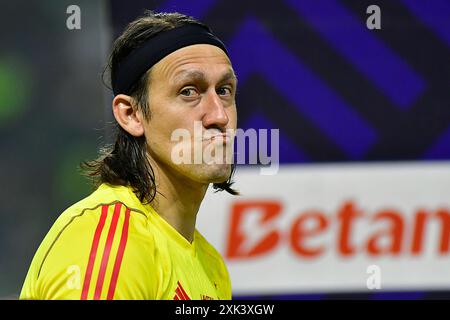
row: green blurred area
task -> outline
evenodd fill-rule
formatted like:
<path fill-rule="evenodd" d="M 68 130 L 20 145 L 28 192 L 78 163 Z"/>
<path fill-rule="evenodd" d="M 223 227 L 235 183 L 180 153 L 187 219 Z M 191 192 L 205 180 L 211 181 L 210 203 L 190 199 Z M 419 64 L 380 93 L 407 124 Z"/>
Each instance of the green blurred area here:
<path fill-rule="evenodd" d="M 16 120 L 25 112 L 30 97 L 31 89 L 31 74 L 28 67 L 24 61 L 11 57 L 0 57 L 0 126 L 3 126 Z"/>
<path fill-rule="evenodd" d="M 54 180 L 54 192 L 58 200 L 60 206 L 64 206 L 70 204 L 73 199 L 82 199 L 92 192 L 91 180 L 84 176 L 81 169 L 79 166 L 82 161 L 94 159 L 97 152 L 95 144 L 80 143 L 75 145 L 71 145 L 65 150 L 60 159 L 58 165 L 55 169 Z"/>
<path fill-rule="evenodd" d="M 68 6 L 75 3 L 67 0 L 50 0 L 34 1 L 20 0 L 12 2 L 2 2 L 2 18 L 0 22 L 0 128 L 0 175 L 3 185 L 0 195 L 0 298 L 17 298 L 34 254 L 51 226 L 64 209 L 85 197 L 92 191 L 89 179 L 82 176 L 78 168 L 81 161 L 96 158 L 98 147 L 105 142 L 98 138 L 105 135 L 104 125 L 108 120 L 104 109 L 111 106 L 101 81 L 101 73 L 106 60 L 109 41 L 106 1 L 95 1 L 81 0 L 76 2 L 82 13 L 81 30 L 68 30 L 66 24 Z"/>

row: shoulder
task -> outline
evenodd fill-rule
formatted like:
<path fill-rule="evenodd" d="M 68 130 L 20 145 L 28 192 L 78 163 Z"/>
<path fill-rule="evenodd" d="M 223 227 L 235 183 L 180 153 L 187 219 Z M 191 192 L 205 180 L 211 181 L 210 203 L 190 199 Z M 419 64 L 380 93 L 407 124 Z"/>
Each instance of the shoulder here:
<path fill-rule="evenodd" d="M 134 278 L 142 276 L 142 266 L 152 264 L 151 260 L 154 249 L 154 243 L 152 235 L 148 228 L 146 215 L 139 207 L 133 206 L 133 202 L 122 191 L 118 192 L 112 188 L 102 188 L 65 210 L 53 225 L 40 247 L 34 261 L 35 275 L 40 298 L 45 299 L 72 298 L 77 299 L 110 298 L 115 294 L 115 288 L 120 286 L 123 282 L 120 277 L 127 277 L 132 283 Z M 135 288 L 136 293 L 143 293 L 145 288 Z M 66 288 L 72 282 L 72 288 Z M 123 289 L 118 288 L 123 295 Z"/>
<path fill-rule="evenodd" d="M 73 253 L 86 254 L 102 245 L 111 245 L 122 237 L 126 240 L 133 240 L 135 235 L 148 232 L 146 214 L 125 196 L 119 192 L 114 192 L 113 188 L 104 187 L 98 189 L 89 196 L 71 206 L 62 213 L 51 228 L 46 237 L 44 246 L 47 252 L 44 258 L 53 251 L 60 249 L 71 249 Z"/>
<path fill-rule="evenodd" d="M 216 249 L 216 248 L 205 239 L 200 232 L 196 231 L 196 241 L 197 251 L 200 256 L 201 260 L 202 260 L 209 265 L 213 265 L 215 270 L 221 273 L 221 277 L 228 277 L 228 272 L 224 261 L 222 256 Z"/>
<path fill-rule="evenodd" d="M 231 282 L 228 270 L 222 256 L 221 255 L 212 244 L 209 243 L 200 233 L 201 232 L 196 231 L 196 239 L 198 247 L 197 247 L 200 260 L 202 264 L 206 266 L 205 271 L 210 277 L 215 282 L 219 285 L 218 293 L 221 299 L 231 299 Z"/>
<path fill-rule="evenodd" d="M 97 190 L 87 197 L 69 207 L 61 214 L 52 227 L 48 235 L 53 244 L 50 249 L 58 242 L 65 242 L 64 239 L 74 240 L 78 243 L 93 241 L 99 241 L 105 237 L 107 231 L 110 239 L 124 233 L 127 235 L 147 231 L 147 215 L 131 196 L 129 196 L 127 187 L 116 187 L 108 185 L 101 185 Z"/>
<path fill-rule="evenodd" d="M 196 244 L 198 249 L 201 250 L 202 254 L 206 255 L 210 258 L 219 261 L 217 262 L 222 262 L 223 260 L 221 255 L 212 244 L 208 242 L 204 236 L 197 230 L 195 232 L 195 236 Z"/>

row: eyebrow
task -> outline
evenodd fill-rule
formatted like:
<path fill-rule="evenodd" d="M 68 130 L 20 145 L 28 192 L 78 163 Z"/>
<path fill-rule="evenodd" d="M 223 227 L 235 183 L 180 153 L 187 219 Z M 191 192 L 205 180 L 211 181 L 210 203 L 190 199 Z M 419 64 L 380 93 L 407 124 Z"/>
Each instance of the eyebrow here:
<path fill-rule="evenodd" d="M 231 68 L 228 72 L 223 75 L 219 81 L 220 82 L 225 82 L 231 80 L 237 81 L 237 78 L 233 70 Z"/>
<path fill-rule="evenodd" d="M 196 70 L 183 70 L 176 74 L 174 78 L 175 82 L 179 82 L 187 80 L 203 82 L 207 82 L 205 74 L 203 72 Z M 234 80 L 237 81 L 237 77 L 235 76 L 234 71 L 231 69 L 224 74 L 223 74 L 219 80 L 219 83 L 225 82 L 230 80 Z"/>

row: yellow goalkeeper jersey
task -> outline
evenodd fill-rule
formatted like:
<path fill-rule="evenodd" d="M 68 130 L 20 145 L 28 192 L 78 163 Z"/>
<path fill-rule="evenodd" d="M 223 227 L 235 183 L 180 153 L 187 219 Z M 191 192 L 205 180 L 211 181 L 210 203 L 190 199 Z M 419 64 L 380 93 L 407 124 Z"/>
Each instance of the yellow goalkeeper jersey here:
<path fill-rule="evenodd" d="M 129 187 L 103 184 L 89 196 L 64 211 L 56 221 L 42 242 L 33 259 L 20 295 L 20 299 L 171 299 L 179 300 L 200 299 L 231 299 L 231 285 L 227 269 L 221 256 L 196 229 L 192 243 L 190 243 L 148 205 L 143 205 Z"/>

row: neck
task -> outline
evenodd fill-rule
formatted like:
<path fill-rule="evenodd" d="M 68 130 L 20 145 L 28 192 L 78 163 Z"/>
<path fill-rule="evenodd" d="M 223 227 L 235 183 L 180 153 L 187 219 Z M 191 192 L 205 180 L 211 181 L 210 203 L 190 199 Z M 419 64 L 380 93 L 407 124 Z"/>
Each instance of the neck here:
<path fill-rule="evenodd" d="M 185 177 L 173 172 L 173 170 L 160 166 L 152 160 L 151 163 L 155 174 L 156 188 L 157 192 L 154 200 L 151 205 L 161 217 L 173 227 L 185 238 L 191 243 L 193 242 L 196 222 L 196 217 L 201 203 L 209 185 L 194 182 Z"/>

